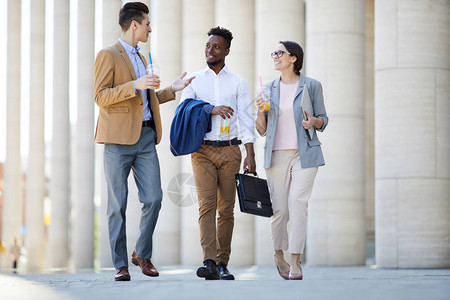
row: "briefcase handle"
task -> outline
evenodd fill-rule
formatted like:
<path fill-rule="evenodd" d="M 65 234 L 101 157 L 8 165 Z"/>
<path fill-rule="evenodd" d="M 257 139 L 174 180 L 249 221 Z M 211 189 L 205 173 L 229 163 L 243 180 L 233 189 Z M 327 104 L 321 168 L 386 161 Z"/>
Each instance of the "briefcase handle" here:
<path fill-rule="evenodd" d="M 249 170 L 247 169 L 245 169 L 243 174 L 245 175 L 249 174 Z M 258 177 L 256 170 L 253 174 L 255 177 Z"/>

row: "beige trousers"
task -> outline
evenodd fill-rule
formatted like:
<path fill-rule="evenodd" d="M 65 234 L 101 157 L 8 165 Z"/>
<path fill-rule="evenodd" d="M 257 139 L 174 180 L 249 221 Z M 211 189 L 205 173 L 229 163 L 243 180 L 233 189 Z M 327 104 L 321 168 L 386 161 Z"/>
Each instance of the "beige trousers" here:
<path fill-rule="evenodd" d="M 274 212 L 274 214 L 271 218 L 271 236 L 275 250 L 287 250 L 291 253 L 298 254 L 302 254 L 304 249 L 306 233 L 308 202 L 311 196 L 314 180 L 319 167 L 305 168 L 301 168 L 299 154 L 297 150 L 279 150 L 272 152 L 272 157 L 271 168 L 266 169 L 267 178 Z M 288 221 L 290 229 L 289 234 L 287 229 Z"/>
<path fill-rule="evenodd" d="M 216 261 L 216 263 L 228 264 L 231 248 L 231 242 L 234 223 L 234 210 L 236 189 L 235 182 L 235 174 L 239 172 L 241 157 L 241 152 L 239 146 L 214 147 L 206 145 L 202 145 L 199 150 L 191 155 L 191 160 L 196 186 L 199 204 L 199 212 L 200 240 L 203 250 L 204 260 L 209 259 Z M 218 213 L 216 229 L 216 209 Z"/>

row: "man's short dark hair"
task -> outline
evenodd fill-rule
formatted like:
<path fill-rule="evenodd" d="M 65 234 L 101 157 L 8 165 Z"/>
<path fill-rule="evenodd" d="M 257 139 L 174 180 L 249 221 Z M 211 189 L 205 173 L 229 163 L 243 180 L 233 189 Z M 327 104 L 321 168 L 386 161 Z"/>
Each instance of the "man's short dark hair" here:
<path fill-rule="evenodd" d="M 231 44 L 231 40 L 233 39 L 233 35 L 232 34 L 228 29 L 218 26 L 217 27 L 211 28 L 207 34 L 209 35 L 207 36 L 215 35 L 220 36 L 224 38 L 226 43 L 226 47 L 227 49 L 230 48 Z"/>
<path fill-rule="evenodd" d="M 141 24 L 145 17 L 145 15 L 149 15 L 149 9 L 147 5 L 143 3 L 139 2 L 127 2 L 121 9 L 119 15 L 119 24 L 121 27 L 123 32 L 128 30 L 130 26 L 132 21 L 134 20 Z"/>
<path fill-rule="evenodd" d="M 300 75 L 300 70 L 302 69 L 303 63 L 304 53 L 302 48 L 298 43 L 291 41 L 280 41 L 279 43 L 283 44 L 289 53 L 291 53 L 291 56 L 295 56 L 297 59 L 294 63 L 294 72 L 298 75 Z"/>

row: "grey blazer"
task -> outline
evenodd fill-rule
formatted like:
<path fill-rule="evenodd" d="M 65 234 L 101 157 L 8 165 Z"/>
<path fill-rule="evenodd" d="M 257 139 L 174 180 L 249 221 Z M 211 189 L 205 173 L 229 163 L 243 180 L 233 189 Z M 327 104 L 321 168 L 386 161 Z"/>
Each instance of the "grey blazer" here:
<path fill-rule="evenodd" d="M 328 118 L 325 110 L 322 87 L 320 82 L 316 80 L 300 74 L 300 78 L 295 98 L 293 102 L 293 107 L 298 143 L 298 149 L 302 168 L 321 166 L 325 164 L 321 147 L 321 143 L 317 136 L 317 131 L 323 131 L 326 127 L 328 123 Z M 264 168 L 270 168 L 274 138 L 278 118 L 279 108 L 280 82 L 280 77 L 265 85 L 271 92 L 271 110 L 266 113 L 267 126 L 266 133 L 262 136 L 266 136 L 264 147 Z M 305 85 L 307 86 L 314 109 L 314 117 L 321 118 L 324 122 L 321 129 L 315 129 L 313 139 L 309 140 L 306 129 L 302 125 L 303 116 L 301 107 L 302 93 Z"/>

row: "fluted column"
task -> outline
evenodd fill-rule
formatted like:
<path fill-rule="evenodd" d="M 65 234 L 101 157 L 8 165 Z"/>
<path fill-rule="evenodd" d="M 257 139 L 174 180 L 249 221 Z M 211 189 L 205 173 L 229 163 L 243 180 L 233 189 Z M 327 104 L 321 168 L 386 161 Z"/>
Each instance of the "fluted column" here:
<path fill-rule="evenodd" d="M 51 205 L 51 222 L 48 230 L 48 251 L 47 256 L 49 260 L 50 267 L 67 267 L 70 255 L 69 244 L 70 186 L 70 137 L 69 92 L 69 0 L 60 0 L 54 2 L 54 19 L 53 80 L 53 126 L 51 166 L 51 173 L 49 190 Z"/>
<path fill-rule="evenodd" d="M 73 236 L 72 247 L 74 263 L 74 268 L 92 268 L 94 259 L 94 146 L 93 142 L 94 130 L 93 75 L 94 53 L 94 0 L 78 0 L 77 41 L 77 117 L 74 160 L 74 188 L 72 216 L 72 229 Z"/>
<path fill-rule="evenodd" d="M 307 240 L 307 262 L 316 265 L 357 265 L 365 263 L 365 228 L 364 224 L 365 168 L 364 134 L 365 110 L 365 0 L 346 0 L 340 1 L 322 0 L 306 1 L 307 25 L 305 60 L 306 64 L 306 75 L 319 80 L 323 85 L 325 104 L 329 118 L 329 125 L 324 133 L 319 133 L 319 138 L 322 142 L 326 165 L 319 168 L 309 208 Z"/>
<path fill-rule="evenodd" d="M 102 0 L 103 4 L 102 9 L 103 7 L 102 20 L 102 44 L 101 48 L 104 48 L 114 44 L 120 38 L 121 34 L 121 28 L 119 24 L 119 13 L 122 6 L 122 0 Z"/>
<path fill-rule="evenodd" d="M 366 79 L 365 100 L 365 206 L 366 240 L 370 245 L 374 245 L 375 233 L 375 215 L 375 163 L 374 159 L 375 155 L 374 134 L 374 0 L 366 0 L 366 41 L 365 54 L 366 68 L 365 75 Z M 373 257 L 373 253 L 367 253 L 367 255 Z M 374 250 L 373 246 L 368 249 Z"/>
<path fill-rule="evenodd" d="M 269 55 L 278 45 L 280 40 L 291 40 L 297 42 L 304 48 L 305 35 L 304 0 L 287 0 L 281 2 L 277 0 L 255 0 L 255 56 L 256 60 L 255 65 L 255 74 L 253 79 L 253 83 L 255 87 L 259 84 L 259 76 L 261 76 L 263 83 L 268 82 L 280 76 L 279 72 L 274 70 L 273 61 Z M 255 263 L 259 265 L 273 265 L 273 246 L 270 236 L 270 223 L 269 219 L 263 218 L 255 218 Z M 264 138 L 260 138 L 257 133 L 257 141 L 255 145 L 257 166 L 257 171 L 261 177 L 266 178 L 264 169 L 262 167 L 264 159 Z"/>
<path fill-rule="evenodd" d="M 207 38 L 207 33 L 214 25 L 214 1 L 204 0 L 182 0 L 182 70 L 192 73 L 206 67 L 204 49 Z M 200 242 L 198 219 L 198 204 L 196 201 L 193 205 L 182 208 L 181 215 L 181 263 L 185 265 L 198 265 L 202 263 L 203 259 L 203 255 Z M 182 172 L 189 176 L 193 175 L 190 156 L 184 156 L 182 159 Z M 186 196 L 196 192 L 188 184 L 184 184 L 181 189 L 181 195 Z M 193 201 L 198 200 L 194 194 Z"/>
<path fill-rule="evenodd" d="M 2 240 L 7 248 L 13 245 L 14 238 L 16 238 L 22 243 L 21 237 L 22 213 L 22 203 L 23 198 L 22 187 L 21 145 L 20 141 L 21 137 L 20 131 L 21 113 L 21 52 L 16 50 L 21 49 L 21 1 L 9 0 L 7 4 L 8 7 L 7 12 L 8 23 L 7 32 L 6 87 L 7 91 L 6 136 L 6 150 L 5 173 L 2 224 Z"/>
<path fill-rule="evenodd" d="M 425 0 L 419 1 L 384 1 L 380 0 L 375 2 L 375 124 L 376 199 L 376 264 L 381 267 L 400 268 L 443 268 L 450 267 L 450 74 L 450 18 L 450 2 Z"/>
<path fill-rule="evenodd" d="M 304 48 L 305 34 L 304 0 L 285 0 L 281 2 L 277 0 L 255 0 L 255 39 L 256 45 L 255 50 L 256 66 L 255 64 L 256 77 L 262 76 L 263 83 L 273 80 L 281 74 L 274 69 L 273 64 L 270 54 L 278 45 L 280 40 L 291 40 L 297 42 Z M 259 83 L 259 79 L 254 78 L 254 84 Z"/>
<path fill-rule="evenodd" d="M 160 109 L 162 121 L 163 136 L 161 141 L 157 148 L 161 169 L 161 181 L 163 193 L 163 202 L 154 236 L 154 261 L 160 265 L 167 265 L 180 264 L 181 232 L 181 213 L 180 206 L 175 195 L 178 195 L 180 186 L 177 184 L 171 184 L 181 172 L 181 158 L 175 158 L 170 151 L 170 141 L 169 136 L 171 123 L 173 118 L 176 107 L 179 102 L 179 97 L 175 100 L 161 105 Z M 151 51 L 154 58 L 161 67 L 161 87 L 170 86 L 175 78 L 181 74 L 182 43 L 181 30 L 182 0 L 171 0 L 159 1 L 153 0 L 151 3 L 151 10 L 153 13 L 150 19 L 151 26 L 153 30 L 151 34 Z M 167 14 L 168 10 L 172 13 Z M 166 38 L 170 35 L 170 39 Z"/>
<path fill-rule="evenodd" d="M 103 158 L 104 144 L 97 144 L 96 147 L 96 194 L 100 199 L 100 205 L 98 213 L 99 222 L 98 226 L 99 234 L 99 262 L 101 267 L 112 267 L 112 260 L 109 239 L 107 215 L 107 192 L 106 183 L 103 165 Z M 121 34 L 121 28 L 118 22 L 119 11 L 122 6 L 122 0 L 103 0 L 102 13 L 102 40 L 100 48 L 104 48 L 114 44 L 117 41 Z"/>
<path fill-rule="evenodd" d="M 27 226 L 26 240 L 27 268 L 29 272 L 39 272 L 43 269 L 45 243 L 44 228 L 44 217 L 43 208 L 46 189 L 44 170 L 45 163 L 44 126 L 44 103 L 45 53 L 45 0 L 35 0 L 30 2 L 30 43 L 31 47 L 30 56 L 30 127 L 28 167 L 26 182 L 26 228 Z"/>
<path fill-rule="evenodd" d="M 233 33 L 233 37 L 230 54 L 226 57 L 226 63 L 232 71 L 245 79 L 248 85 L 253 100 L 253 83 L 255 82 L 254 67 L 255 39 L 254 32 L 247 29 L 254 27 L 255 13 L 254 0 L 243 1 L 239 0 L 216 0 L 215 15 L 215 23 L 228 29 Z M 254 264 L 254 223 L 255 219 L 253 216 L 246 214 L 240 212 L 238 203 L 236 203 L 234 217 L 235 215 L 234 229 L 231 250 L 230 264 L 243 266 Z M 246 154 L 244 145 L 241 149 L 244 160 Z"/>

